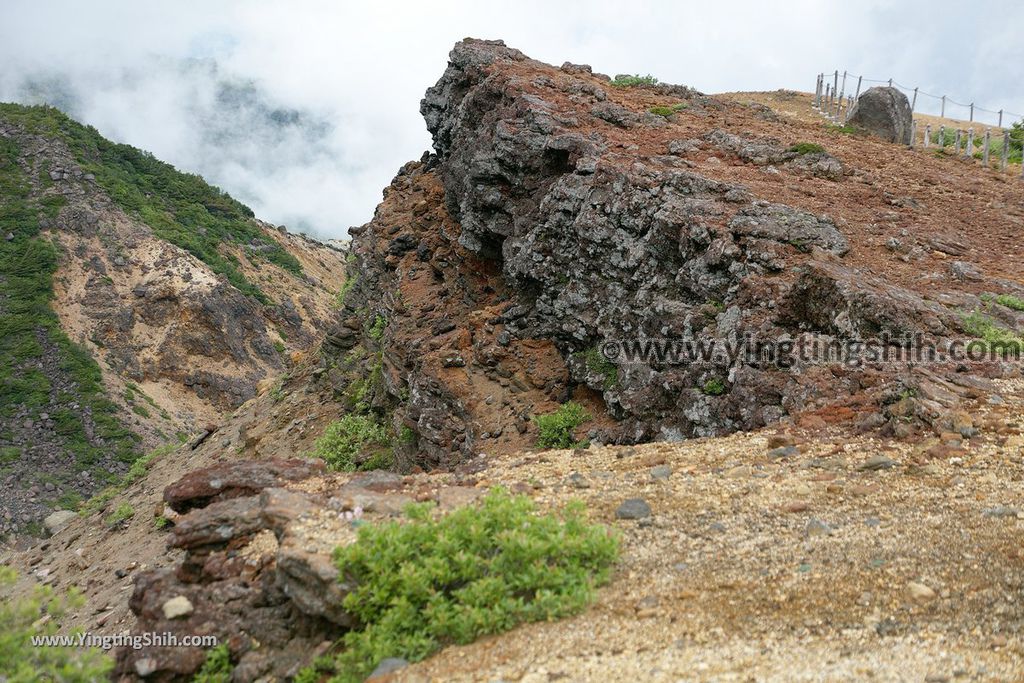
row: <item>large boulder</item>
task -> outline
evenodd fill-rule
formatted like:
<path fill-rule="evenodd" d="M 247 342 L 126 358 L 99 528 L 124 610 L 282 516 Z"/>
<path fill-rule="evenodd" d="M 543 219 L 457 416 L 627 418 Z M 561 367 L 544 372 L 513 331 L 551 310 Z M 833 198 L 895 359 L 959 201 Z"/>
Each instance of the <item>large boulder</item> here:
<path fill-rule="evenodd" d="M 891 142 L 910 144 L 911 139 L 912 111 L 907 97 L 898 89 L 891 87 L 874 87 L 869 89 L 859 97 L 850 113 L 848 122 L 871 133 L 876 136 Z"/>

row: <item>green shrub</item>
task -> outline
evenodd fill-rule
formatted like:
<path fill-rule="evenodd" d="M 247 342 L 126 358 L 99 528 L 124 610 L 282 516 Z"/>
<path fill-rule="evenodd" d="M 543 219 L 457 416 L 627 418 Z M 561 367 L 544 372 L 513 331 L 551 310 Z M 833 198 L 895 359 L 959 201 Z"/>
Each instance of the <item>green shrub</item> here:
<path fill-rule="evenodd" d="M 588 371 L 602 376 L 604 380 L 601 387 L 605 390 L 610 389 L 616 385 L 618 381 L 618 370 L 617 366 L 604 356 L 598 348 L 591 348 L 575 355 L 583 360 Z"/>
<path fill-rule="evenodd" d="M 371 469 L 390 457 L 392 438 L 387 428 L 366 415 L 357 415 L 349 414 L 331 423 L 315 444 L 313 454 L 326 462 L 333 470 L 352 471 L 362 468 Z"/>
<path fill-rule="evenodd" d="M 995 297 L 996 303 L 1016 311 L 1024 311 L 1024 299 L 1011 295 L 999 295 Z"/>
<path fill-rule="evenodd" d="M 862 132 L 852 125 L 839 125 L 830 123 L 826 125 L 826 130 L 841 134 L 852 135 L 856 135 Z"/>
<path fill-rule="evenodd" d="M 651 107 L 648 111 L 654 114 L 665 117 L 669 117 L 676 113 L 686 109 L 689 106 L 685 103 L 679 103 L 671 106 L 657 106 Z"/>
<path fill-rule="evenodd" d="M 965 332 L 984 341 L 987 349 L 996 351 L 1009 352 L 1019 352 L 1024 346 L 1024 341 L 1013 331 L 999 325 L 991 318 L 977 311 L 975 311 L 963 318 L 963 327 Z"/>
<path fill-rule="evenodd" d="M 132 408 L 132 412 L 142 417 L 146 418 L 150 418 L 150 413 L 148 409 L 144 406 L 140 405 L 134 405 Z"/>
<path fill-rule="evenodd" d="M 340 309 L 344 307 L 346 299 L 356 283 L 356 277 L 348 277 L 343 283 L 335 298 L 334 304 L 336 308 Z"/>
<path fill-rule="evenodd" d="M 634 75 L 619 74 L 609 83 L 615 87 L 629 87 L 655 85 L 659 83 L 658 79 L 650 75 L 642 76 L 638 74 Z"/>
<path fill-rule="evenodd" d="M 114 512 L 105 519 L 105 523 L 109 526 L 113 526 L 132 518 L 134 516 L 135 512 L 132 506 L 127 503 L 123 503 L 116 508 Z"/>
<path fill-rule="evenodd" d="M 577 403 L 571 401 L 562 405 L 558 410 L 551 414 L 534 416 L 533 420 L 537 425 L 539 432 L 537 446 L 543 448 L 573 448 L 583 444 L 574 439 L 573 431 L 580 425 L 592 418 L 582 406 Z"/>
<path fill-rule="evenodd" d="M 797 153 L 798 155 L 815 154 L 820 154 L 825 153 L 825 148 L 819 144 L 807 142 L 800 142 L 789 147 L 787 151 Z"/>
<path fill-rule="evenodd" d="M 286 347 L 283 341 L 279 340 L 274 340 L 273 345 L 276 351 L 280 354 L 284 354 L 286 350 Z"/>
<path fill-rule="evenodd" d="M 221 644 L 207 651 L 205 662 L 200 670 L 192 677 L 192 683 L 230 683 L 233 667 L 230 660 L 230 654 L 226 644 Z"/>
<path fill-rule="evenodd" d="M 711 396 L 718 396 L 724 394 L 726 390 L 726 385 L 720 378 L 711 378 L 705 382 L 701 390 L 705 394 Z"/>
<path fill-rule="evenodd" d="M 73 646 L 40 647 L 32 643 L 33 637 L 54 636 L 59 628 L 59 621 L 67 611 L 81 607 L 85 603 L 80 594 L 72 590 L 64 597 L 57 597 L 49 586 L 38 586 L 29 596 L 19 595 L 0 600 L 0 677 L 9 683 L 34 683 L 38 681 L 61 681 L 65 683 L 90 683 L 105 679 L 115 663 L 98 649 Z M 9 589 L 17 579 L 14 569 L 0 565 L 0 588 Z M 72 630 L 71 635 L 76 637 L 80 630 Z"/>
<path fill-rule="evenodd" d="M 367 332 L 369 337 L 378 342 L 383 336 L 387 322 L 385 317 L 379 314 L 374 319 Z"/>
<path fill-rule="evenodd" d="M 359 624 L 343 636 L 332 679 L 341 683 L 362 681 L 382 659 L 396 656 L 415 662 L 450 644 L 464 644 L 486 635 L 506 631 L 521 623 L 557 619 L 580 612 L 593 601 L 596 587 L 606 582 L 618 555 L 618 539 L 608 528 L 587 522 L 584 505 L 575 500 L 560 515 L 538 514 L 531 500 L 495 489 L 478 505 L 461 507 L 444 516 L 433 516 L 430 504 L 408 506 L 408 520 L 360 526 L 357 541 L 333 552 L 340 579 L 355 586 L 342 603 Z"/>

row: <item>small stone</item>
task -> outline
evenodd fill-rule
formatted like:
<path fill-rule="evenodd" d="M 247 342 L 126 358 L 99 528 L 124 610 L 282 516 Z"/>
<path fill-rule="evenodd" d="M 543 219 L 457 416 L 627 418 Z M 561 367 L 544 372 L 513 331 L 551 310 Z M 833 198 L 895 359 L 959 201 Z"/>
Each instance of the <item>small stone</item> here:
<path fill-rule="evenodd" d="M 395 672 L 409 665 L 408 661 L 402 658 L 390 657 L 382 660 L 368 677 L 367 680 L 371 680 L 378 677 L 383 677 Z"/>
<path fill-rule="evenodd" d="M 55 534 L 67 525 L 70 521 L 79 516 L 75 512 L 67 510 L 59 510 L 52 513 L 45 518 L 43 522 L 44 526 L 51 535 Z"/>
<path fill-rule="evenodd" d="M 641 599 L 637 604 L 637 611 L 657 608 L 659 604 L 659 598 L 653 595 L 649 595 Z"/>
<path fill-rule="evenodd" d="M 650 468 L 650 477 L 655 480 L 664 480 L 669 478 L 672 473 L 672 468 L 668 465 L 663 464 Z"/>
<path fill-rule="evenodd" d="M 987 517 L 1000 518 L 1015 518 L 1019 516 L 1019 511 L 1015 508 L 1001 505 L 983 510 L 983 515 Z"/>
<path fill-rule="evenodd" d="M 910 582 L 907 586 L 907 592 L 910 598 L 916 602 L 923 603 L 933 600 L 936 596 L 935 590 L 924 584 L 917 582 Z"/>
<path fill-rule="evenodd" d="M 870 458 L 858 466 L 857 469 L 861 471 L 875 471 L 887 469 L 894 467 L 897 464 L 896 461 L 883 455 L 877 455 Z"/>
<path fill-rule="evenodd" d="M 157 663 L 155 659 L 151 657 L 145 657 L 136 660 L 134 663 L 134 667 L 138 675 L 143 678 L 147 677 L 156 671 L 157 667 Z"/>
<path fill-rule="evenodd" d="M 848 491 L 851 496 L 858 497 L 862 497 L 867 496 L 873 493 L 877 490 L 875 487 L 869 485 L 853 484 L 848 487 Z"/>
<path fill-rule="evenodd" d="M 651 514 L 651 509 L 647 502 L 639 498 L 632 498 L 626 500 L 620 505 L 615 514 L 617 519 L 632 520 L 636 520 L 648 518 Z"/>
<path fill-rule="evenodd" d="M 577 472 L 574 472 L 568 476 L 569 482 L 574 488 L 583 489 L 590 488 L 591 484 L 583 475 Z"/>
<path fill-rule="evenodd" d="M 942 674 L 930 674 L 925 676 L 925 683 L 947 683 L 950 681 L 950 677 Z"/>
<path fill-rule="evenodd" d="M 816 519 L 811 519 L 808 523 L 805 530 L 805 537 L 811 538 L 812 537 L 828 536 L 832 533 L 832 529 L 825 523 Z"/>
<path fill-rule="evenodd" d="M 865 519 L 865 525 L 869 527 L 875 528 L 880 526 L 880 518 L 872 516 Z"/>
<path fill-rule="evenodd" d="M 798 455 L 799 451 L 797 447 L 792 445 L 780 447 L 769 450 L 767 456 L 774 459 L 790 457 Z"/>
<path fill-rule="evenodd" d="M 785 434 L 771 435 L 768 439 L 767 445 L 770 450 L 782 448 L 795 445 L 794 439 L 790 436 Z"/>
<path fill-rule="evenodd" d="M 163 615 L 167 619 L 174 619 L 186 616 L 192 613 L 194 609 L 190 600 L 184 596 L 177 596 L 166 601 L 162 606 Z"/>
<path fill-rule="evenodd" d="M 782 507 L 782 511 L 789 513 L 797 513 L 806 511 L 810 509 L 810 505 L 806 502 L 801 501 L 797 502 L 789 503 Z"/>

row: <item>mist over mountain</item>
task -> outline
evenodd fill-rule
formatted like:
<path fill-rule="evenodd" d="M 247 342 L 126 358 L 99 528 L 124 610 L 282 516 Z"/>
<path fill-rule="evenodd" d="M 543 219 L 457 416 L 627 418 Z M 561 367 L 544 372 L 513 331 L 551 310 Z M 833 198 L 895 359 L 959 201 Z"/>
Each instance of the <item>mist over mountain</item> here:
<path fill-rule="evenodd" d="M 178 59 L 152 55 L 139 64 L 110 71 L 98 70 L 71 78 L 67 73 L 45 70 L 33 71 L 4 83 L 0 98 L 28 104 L 49 104 L 94 125 L 117 141 L 143 146 L 157 156 L 167 158 L 183 170 L 199 173 L 224 187 L 263 216 L 296 230 L 326 237 L 339 237 L 351 223 L 359 222 L 364 214 L 347 213 L 334 203 L 348 197 L 338 177 L 356 178 L 368 169 L 345 152 L 344 117 L 330 110 L 292 107 L 274 97 L 256 80 L 228 72 L 213 57 Z M 359 189 L 373 198 L 380 192 Z"/>

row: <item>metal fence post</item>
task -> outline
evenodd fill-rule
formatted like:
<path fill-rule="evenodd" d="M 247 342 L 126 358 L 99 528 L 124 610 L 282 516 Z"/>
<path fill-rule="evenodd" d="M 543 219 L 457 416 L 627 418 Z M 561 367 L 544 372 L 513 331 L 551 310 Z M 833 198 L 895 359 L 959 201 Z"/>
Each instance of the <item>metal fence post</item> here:
<path fill-rule="evenodd" d="M 861 90 L 862 78 L 864 77 L 860 76 L 859 75 L 858 79 L 856 91 L 854 98 L 855 102 L 859 98 L 859 94 Z"/>
<path fill-rule="evenodd" d="M 919 88 L 915 87 L 911 104 L 911 109 L 912 113 L 915 111 L 917 95 L 918 95 L 918 89 Z"/>
<path fill-rule="evenodd" d="M 917 126 L 917 122 L 913 119 L 911 123 L 910 138 L 909 147 L 912 148 L 915 146 L 916 138 Z"/>
<path fill-rule="evenodd" d="M 893 87 L 893 80 L 891 77 L 888 81 L 888 87 Z"/>
<path fill-rule="evenodd" d="M 945 150 L 944 149 L 946 145 L 945 140 L 945 129 L 944 125 L 940 125 L 938 135 L 938 143 L 941 149 Z"/>
<path fill-rule="evenodd" d="M 923 144 L 924 148 L 928 148 L 930 145 L 930 141 L 931 131 L 930 124 L 925 124 L 925 133 L 924 140 Z"/>
<path fill-rule="evenodd" d="M 974 108 L 974 104 L 973 101 L 970 105 L 970 116 L 969 121 L 973 123 Z"/>
<path fill-rule="evenodd" d="M 961 130 L 957 127 L 955 140 L 954 144 L 955 150 L 955 155 L 958 156 L 960 155 L 961 143 Z"/>
<path fill-rule="evenodd" d="M 1001 108 L 998 113 L 998 127 L 1002 128 L 1003 111 Z"/>
<path fill-rule="evenodd" d="M 967 138 L 965 150 L 965 156 L 969 157 L 973 157 L 974 135 L 973 127 L 969 127 L 967 133 Z"/>
<path fill-rule="evenodd" d="M 987 168 L 989 165 L 989 155 L 990 133 L 990 129 L 986 128 L 984 135 L 983 142 L 984 147 L 983 150 L 983 163 Z"/>
<path fill-rule="evenodd" d="M 1010 141 L 1010 136 L 1009 131 L 1004 131 L 1003 138 L 1003 147 L 1001 157 L 1001 170 L 1005 171 L 1007 167 Z"/>

